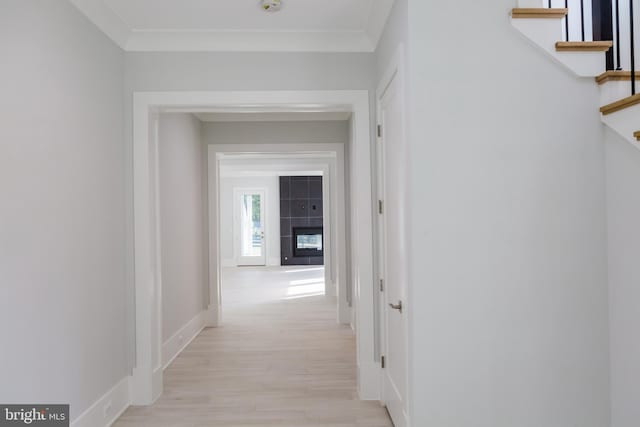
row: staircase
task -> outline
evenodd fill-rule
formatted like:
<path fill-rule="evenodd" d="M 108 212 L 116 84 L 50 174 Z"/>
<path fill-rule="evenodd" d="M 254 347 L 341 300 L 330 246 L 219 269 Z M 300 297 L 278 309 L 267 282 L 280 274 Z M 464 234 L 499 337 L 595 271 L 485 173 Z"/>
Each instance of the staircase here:
<path fill-rule="evenodd" d="M 602 122 L 640 149 L 640 93 L 636 93 L 636 83 L 640 81 L 640 73 L 635 70 L 635 47 L 633 19 L 633 0 L 628 1 L 628 9 L 619 5 L 626 0 L 591 0 L 591 4 L 586 6 L 584 1 L 564 1 L 564 6 L 575 6 L 576 10 L 569 7 L 551 7 L 560 0 L 521 0 L 521 7 L 513 9 L 511 13 L 511 24 L 526 37 L 529 41 L 580 78 L 595 78 L 595 84 L 599 85 L 601 102 L 600 110 Z M 588 6 L 593 13 L 592 19 L 587 19 L 585 11 Z M 570 40 L 570 36 L 578 34 L 578 40 Z M 624 70 L 622 66 L 628 66 L 629 70 Z M 592 29 L 588 26 L 592 20 Z M 590 41 L 588 32 L 592 33 Z M 571 13 L 574 19 L 569 20 Z"/>

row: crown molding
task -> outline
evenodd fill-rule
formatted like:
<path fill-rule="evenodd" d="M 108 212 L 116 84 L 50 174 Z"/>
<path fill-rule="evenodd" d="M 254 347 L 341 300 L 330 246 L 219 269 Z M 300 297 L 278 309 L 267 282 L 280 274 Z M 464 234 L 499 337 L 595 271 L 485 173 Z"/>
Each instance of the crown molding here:
<path fill-rule="evenodd" d="M 295 31 L 193 31 L 141 30 L 131 29 L 121 17 L 105 4 L 104 0 L 68 0 L 103 32 L 125 51 L 138 52 L 180 51 L 189 52 L 339 52 L 350 53 L 374 51 L 382 34 L 394 0 L 375 0 L 368 15 L 366 28 L 362 31 L 321 31 L 317 32 Z"/>
<path fill-rule="evenodd" d="M 116 43 L 120 47 L 124 49 L 130 37 L 132 32 L 124 21 L 111 9 L 101 0 L 68 0 L 78 9 L 93 23 L 104 33 Z"/>
<path fill-rule="evenodd" d="M 387 21 L 394 3 L 394 0 L 377 0 L 372 3 L 372 7 L 368 19 L 367 25 L 365 31 L 374 50 L 377 46 L 384 30 Z"/>

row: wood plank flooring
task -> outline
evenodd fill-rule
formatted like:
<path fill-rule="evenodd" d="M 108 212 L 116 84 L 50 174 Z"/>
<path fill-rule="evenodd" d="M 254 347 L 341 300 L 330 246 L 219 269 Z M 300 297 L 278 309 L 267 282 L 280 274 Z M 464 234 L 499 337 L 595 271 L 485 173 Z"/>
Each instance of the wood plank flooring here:
<path fill-rule="evenodd" d="M 356 386 L 355 337 L 350 328 L 336 325 L 335 302 L 321 294 L 323 269 L 285 268 L 263 269 L 230 269 L 226 271 L 223 291 L 224 325 L 218 328 L 205 329 L 185 350 L 164 373 L 164 395 L 151 407 L 130 407 L 114 425 L 118 427 L 143 426 L 172 427 L 197 427 L 214 426 L 237 427 L 259 426 L 298 427 L 346 427 L 350 426 L 387 427 L 393 426 L 384 408 L 377 402 L 357 401 Z"/>

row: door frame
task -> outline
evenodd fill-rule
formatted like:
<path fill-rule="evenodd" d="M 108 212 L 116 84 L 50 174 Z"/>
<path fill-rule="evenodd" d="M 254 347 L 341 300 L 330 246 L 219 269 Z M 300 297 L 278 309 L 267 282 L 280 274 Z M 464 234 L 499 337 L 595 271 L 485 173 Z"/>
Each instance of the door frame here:
<path fill-rule="evenodd" d="M 220 111 L 233 112 L 243 109 L 263 108 L 272 111 L 301 111 L 352 112 L 350 171 L 354 178 L 351 182 L 351 252 L 358 372 L 358 393 L 362 400 L 380 400 L 380 369 L 375 360 L 375 335 L 374 280 L 372 163 L 369 90 L 338 90 L 333 91 L 206 91 L 138 92 L 133 93 L 133 172 L 134 216 L 133 240 L 134 244 L 135 330 L 135 363 L 131 379 L 132 405 L 151 405 L 161 396 L 163 388 L 162 351 L 162 295 L 160 223 L 158 200 L 159 189 L 158 168 L 158 113 L 163 112 L 199 112 L 216 108 Z M 217 304 L 216 295 L 210 295 L 209 305 Z"/>
<path fill-rule="evenodd" d="M 397 79 L 403 103 L 406 107 L 405 89 L 406 85 L 404 45 L 400 44 L 390 61 L 388 66 L 379 83 L 376 92 L 376 119 L 378 124 L 382 123 L 381 101 L 391 83 Z M 408 284 L 405 282 L 403 291 L 405 296 L 402 307 L 405 333 L 404 353 L 406 357 L 405 363 L 406 369 L 405 409 L 405 424 L 410 427 L 410 395 L 412 387 L 412 377 L 408 374 L 412 371 L 409 342 L 411 303 Z M 386 221 L 384 213 L 377 212 L 377 271 L 379 283 L 385 283 L 386 253 L 385 237 Z M 386 335 L 387 337 L 385 286 L 380 285 L 378 289 L 377 303 L 379 335 L 379 351 L 381 357 L 386 352 Z M 377 174 L 376 191 L 379 201 L 385 202 L 385 168 L 383 142 L 383 133 L 379 132 L 377 136 L 376 151 L 376 164 Z M 384 370 L 380 369 L 380 401 L 385 404 L 384 385 Z M 404 121 L 404 128 L 408 131 L 406 112 L 405 108 Z"/>
<path fill-rule="evenodd" d="M 237 266 L 266 266 L 268 258 L 266 238 L 271 230 L 268 230 L 266 203 L 268 195 L 268 189 L 265 187 L 235 187 L 233 190 L 233 205 L 232 209 L 233 213 L 233 239 L 234 261 Z M 261 193 L 263 196 L 261 202 L 262 212 L 261 210 L 261 215 L 263 223 L 263 236 L 262 240 L 264 264 L 239 264 L 241 258 L 240 249 L 241 244 L 238 239 L 240 237 L 236 233 L 240 231 L 241 226 L 238 216 L 238 196 L 241 194 L 245 194 L 252 191 L 255 194 Z"/>
<path fill-rule="evenodd" d="M 271 163 L 265 168 L 286 174 L 294 173 L 304 175 L 310 171 L 321 172 L 323 180 L 323 220 L 325 251 L 324 258 L 325 276 L 325 295 L 337 298 L 337 320 L 339 324 L 350 324 L 352 313 L 347 294 L 350 280 L 347 276 L 346 219 L 347 214 L 345 206 L 345 147 L 343 143 L 307 143 L 301 140 L 300 144 L 244 144 L 232 143 L 210 144 L 208 148 L 208 163 L 209 221 L 211 233 L 209 240 L 210 293 L 217 295 L 217 309 L 213 303 L 209 307 L 210 326 L 217 326 L 223 322 L 221 267 L 225 266 L 222 256 L 221 223 L 221 206 L 222 162 L 226 160 L 266 161 Z"/>

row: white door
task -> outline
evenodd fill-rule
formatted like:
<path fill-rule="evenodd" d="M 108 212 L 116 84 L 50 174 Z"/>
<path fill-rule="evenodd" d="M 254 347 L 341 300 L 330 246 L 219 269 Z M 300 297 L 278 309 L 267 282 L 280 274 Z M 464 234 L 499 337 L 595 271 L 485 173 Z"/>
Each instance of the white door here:
<path fill-rule="evenodd" d="M 380 230 L 381 309 L 383 326 L 382 353 L 384 357 L 384 366 L 382 377 L 383 401 L 396 427 L 403 427 L 407 425 L 406 397 L 407 383 L 407 315 L 406 286 L 407 262 L 405 208 L 406 179 L 404 178 L 406 158 L 404 119 L 404 102 L 400 76 L 397 72 L 379 98 L 380 137 L 378 141 L 380 210 L 379 222 Z"/>
<path fill-rule="evenodd" d="M 262 266 L 266 265 L 265 224 L 265 190 L 261 189 L 236 189 L 234 192 L 234 244 L 236 259 L 237 266 Z"/>

